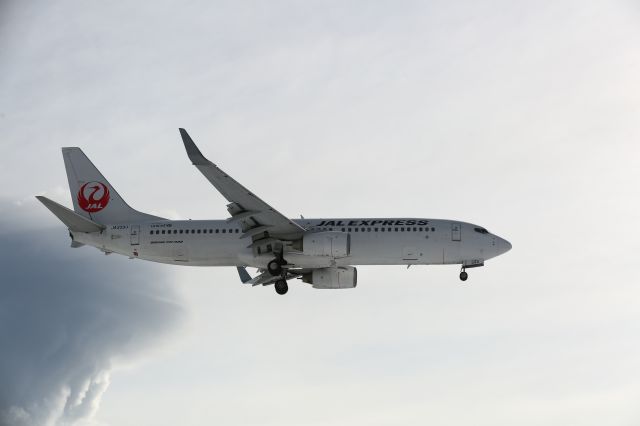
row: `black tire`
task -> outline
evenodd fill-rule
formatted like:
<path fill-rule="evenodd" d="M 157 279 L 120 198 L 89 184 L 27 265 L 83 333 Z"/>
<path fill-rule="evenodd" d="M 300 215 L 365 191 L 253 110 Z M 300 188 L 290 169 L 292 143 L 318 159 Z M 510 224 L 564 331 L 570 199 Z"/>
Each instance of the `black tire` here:
<path fill-rule="evenodd" d="M 271 261 L 270 261 L 267 266 L 268 272 L 273 276 L 278 276 L 282 274 L 282 268 L 279 262 L 275 259 Z"/>
<path fill-rule="evenodd" d="M 464 271 L 463 270 L 460 274 L 460 280 L 462 281 L 466 281 L 468 278 L 468 273 Z"/>
<path fill-rule="evenodd" d="M 282 295 L 286 294 L 288 291 L 288 285 L 286 281 L 287 280 L 279 280 L 275 282 L 274 286 L 277 293 L 277 294 Z"/>

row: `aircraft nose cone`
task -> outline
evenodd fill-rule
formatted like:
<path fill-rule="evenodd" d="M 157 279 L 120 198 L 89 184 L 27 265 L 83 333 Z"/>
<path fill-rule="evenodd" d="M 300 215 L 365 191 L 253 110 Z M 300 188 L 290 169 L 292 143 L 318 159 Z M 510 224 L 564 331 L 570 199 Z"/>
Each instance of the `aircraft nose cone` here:
<path fill-rule="evenodd" d="M 498 244 L 499 254 L 503 254 L 511 250 L 512 246 L 510 242 L 504 239 L 500 238 L 498 239 L 499 243 Z"/>

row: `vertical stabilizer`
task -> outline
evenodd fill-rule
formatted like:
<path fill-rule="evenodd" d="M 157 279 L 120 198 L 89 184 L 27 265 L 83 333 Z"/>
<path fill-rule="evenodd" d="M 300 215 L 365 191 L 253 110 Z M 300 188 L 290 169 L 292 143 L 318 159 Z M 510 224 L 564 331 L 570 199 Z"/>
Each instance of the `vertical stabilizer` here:
<path fill-rule="evenodd" d="M 62 148 L 62 151 L 75 213 L 101 224 L 120 223 L 162 219 L 135 210 L 128 205 L 83 152 L 80 148 L 74 147 Z"/>

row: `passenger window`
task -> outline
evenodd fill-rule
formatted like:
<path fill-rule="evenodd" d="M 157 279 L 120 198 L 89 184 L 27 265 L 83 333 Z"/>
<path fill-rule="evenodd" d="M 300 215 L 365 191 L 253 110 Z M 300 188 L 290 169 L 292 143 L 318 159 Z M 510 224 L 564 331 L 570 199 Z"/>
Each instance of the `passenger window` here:
<path fill-rule="evenodd" d="M 345 232 L 345 228 L 341 228 L 341 232 Z"/>
<path fill-rule="evenodd" d="M 348 232 L 350 233 L 351 232 L 351 228 L 348 228 Z"/>
<path fill-rule="evenodd" d="M 417 230 L 416 226 L 415 228 L 414 226 L 413 231 L 416 232 Z"/>
<path fill-rule="evenodd" d="M 183 234 L 183 230 L 182 229 L 178 231 L 180 232 L 178 233 Z"/>
<path fill-rule="evenodd" d="M 393 231 L 398 232 L 398 228 L 397 227 L 393 229 L 395 230 Z"/>
<path fill-rule="evenodd" d="M 371 228 L 367 228 L 367 232 L 371 232 Z"/>
<path fill-rule="evenodd" d="M 431 231 L 435 232 L 433 231 L 435 231 L 435 227 L 431 227 Z"/>
<path fill-rule="evenodd" d="M 164 234 L 165 234 L 165 230 L 162 230 L 161 233 Z"/>
<path fill-rule="evenodd" d="M 237 229 L 236 228 L 235 233 L 239 233 L 239 229 Z"/>
<path fill-rule="evenodd" d="M 381 232 L 385 232 L 385 228 L 381 228 Z"/>
<path fill-rule="evenodd" d="M 195 234 L 195 230 L 192 229 L 191 232 L 191 234 Z"/>
<path fill-rule="evenodd" d="M 354 232 L 358 232 L 358 228 L 354 228 Z"/>
<path fill-rule="evenodd" d="M 374 231 L 377 232 L 378 232 L 378 228 L 374 228 Z"/>
<path fill-rule="evenodd" d="M 222 229 L 222 233 L 226 233 L 226 229 Z"/>
<path fill-rule="evenodd" d="M 215 233 L 219 233 L 219 229 L 217 229 L 216 228 Z"/>
<path fill-rule="evenodd" d="M 419 231 L 422 232 L 423 230 L 423 228 L 421 227 L 419 227 Z"/>

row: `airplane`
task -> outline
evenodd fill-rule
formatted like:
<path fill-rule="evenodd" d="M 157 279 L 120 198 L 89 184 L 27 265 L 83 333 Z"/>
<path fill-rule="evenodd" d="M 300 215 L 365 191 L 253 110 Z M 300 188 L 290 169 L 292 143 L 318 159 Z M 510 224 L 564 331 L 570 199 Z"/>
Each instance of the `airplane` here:
<path fill-rule="evenodd" d="M 277 294 L 284 295 L 288 290 L 288 280 L 299 279 L 317 289 L 334 289 L 355 288 L 357 284 L 357 265 L 461 265 L 459 280 L 466 281 L 468 277 L 467 269 L 483 266 L 486 261 L 509 251 L 512 247 L 509 242 L 480 226 L 455 220 L 412 218 L 352 218 L 290 219 L 272 207 L 204 157 L 186 130 L 179 128 L 188 157 L 192 163 L 228 201 L 229 218 L 220 220 L 171 220 L 138 211 L 129 206 L 78 146 L 61 148 L 73 202 L 73 210 L 42 196 L 35 197 L 68 227 L 72 247 L 94 246 L 106 254 L 116 253 L 133 258 L 174 265 L 209 266 L 236 266 L 242 284 L 256 286 L 274 285 Z M 246 267 L 258 268 L 258 275 L 252 278 Z"/>

